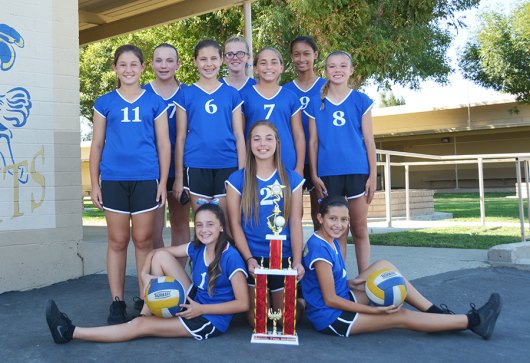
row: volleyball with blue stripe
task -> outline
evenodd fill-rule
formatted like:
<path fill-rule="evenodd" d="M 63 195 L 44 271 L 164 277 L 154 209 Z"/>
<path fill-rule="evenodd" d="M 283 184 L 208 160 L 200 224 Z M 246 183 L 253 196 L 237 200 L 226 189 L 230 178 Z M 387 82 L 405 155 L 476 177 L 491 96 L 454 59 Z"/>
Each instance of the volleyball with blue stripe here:
<path fill-rule="evenodd" d="M 162 276 L 151 280 L 146 289 L 145 294 L 145 301 L 152 314 L 160 317 L 169 318 L 174 316 L 183 309 L 179 305 L 185 303 L 186 299 L 186 293 L 181 283 L 172 277 L 168 276 Z"/>
<path fill-rule="evenodd" d="M 367 296 L 372 304 L 378 306 L 399 306 L 404 302 L 407 292 L 405 280 L 401 274 L 388 268 L 373 271 L 369 276 L 366 282 L 365 289 Z"/>

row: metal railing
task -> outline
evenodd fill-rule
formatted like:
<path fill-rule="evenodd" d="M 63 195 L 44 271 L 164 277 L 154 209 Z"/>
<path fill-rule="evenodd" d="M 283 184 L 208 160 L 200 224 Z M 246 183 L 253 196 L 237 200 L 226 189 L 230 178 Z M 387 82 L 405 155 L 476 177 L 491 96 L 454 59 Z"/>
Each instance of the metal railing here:
<path fill-rule="evenodd" d="M 384 172 L 384 184 L 386 215 L 387 226 L 392 228 L 391 187 L 391 167 L 404 167 L 405 173 L 405 199 L 406 219 L 410 221 L 410 183 L 409 178 L 410 168 L 414 166 L 445 165 L 477 164 L 480 202 L 480 216 L 481 224 L 485 226 L 486 220 L 484 194 L 484 178 L 483 167 L 485 163 L 514 163 L 516 170 L 517 188 L 519 203 L 519 216 L 521 232 L 521 238 L 523 242 L 526 240 L 525 231 L 525 217 L 522 188 L 521 162 L 523 163 L 525 184 L 526 184 L 526 196 L 528 207 L 529 228 L 530 226 L 530 176 L 529 171 L 530 153 L 481 154 L 463 155 L 432 155 L 415 153 L 384 150 L 376 150 L 379 158 L 384 157 L 384 160 L 376 162 L 378 166 L 383 166 Z M 391 156 L 396 156 L 430 160 L 431 161 L 391 162 Z"/>

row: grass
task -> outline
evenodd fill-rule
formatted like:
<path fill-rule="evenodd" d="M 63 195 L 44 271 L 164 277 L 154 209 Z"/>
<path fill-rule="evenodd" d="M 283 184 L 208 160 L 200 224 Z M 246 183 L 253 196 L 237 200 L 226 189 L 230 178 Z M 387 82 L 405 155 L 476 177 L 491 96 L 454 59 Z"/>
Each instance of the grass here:
<path fill-rule="evenodd" d="M 373 245 L 381 245 L 448 248 L 481 249 L 488 249 L 496 245 L 516 242 L 520 242 L 520 226 L 484 227 L 455 226 L 444 228 L 435 228 L 371 235 L 370 240 Z M 434 198 L 434 207 L 437 212 L 453 213 L 453 220 L 461 222 L 480 222 L 480 214 L 479 193 L 435 193 Z M 485 193 L 486 222 L 519 223 L 519 218 L 518 198 L 507 198 L 514 195 L 509 193 Z M 84 199 L 83 204 L 83 223 L 88 224 L 104 224 L 103 212 L 94 207 L 90 199 Z M 523 210 L 528 211 L 526 202 Z"/>
<path fill-rule="evenodd" d="M 488 249 L 496 245 L 517 242 L 521 241 L 519 226 L 483 227 L 456 226 L 444 228 L 435 228 L 371 235 L 370 240 L 372 244 L 379 245 L 453 248 L 476 249 Z M 453 213 L 453 220 L 461 222 L 480 222 L 480 206 L 478 193 L 436 193 L 434 197 L 434 207 L 437 212 Z M 485 193 L 485 213 L 487 222 L 510 223 L 519 223 L 519 216 L 518 198 L 507 198 L 514 195 L 509 193 Z M 526 213 L 527 203 L 524 207 Z"/>

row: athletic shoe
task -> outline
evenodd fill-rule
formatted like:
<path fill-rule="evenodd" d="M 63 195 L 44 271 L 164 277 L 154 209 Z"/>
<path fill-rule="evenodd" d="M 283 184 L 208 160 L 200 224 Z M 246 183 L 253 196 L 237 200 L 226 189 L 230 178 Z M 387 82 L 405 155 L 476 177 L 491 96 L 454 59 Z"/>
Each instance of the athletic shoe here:
<path fill-rule="evenodd" d="M 492 293 L 487 303 L 477 310 L 474 304 L 470 304 L 472 309 L 469 313 L 478 315 L 479 321 L 478 323 L 470 327 L 472 331 L 486 340 L 490 338 L 493 332 L 496 322 L 501 310 L 502 305 L 501 296 L 497 293 Z"/>
<path fill-rule="evenodd" d="M 440 304 L 439 307 L 442 312 L 442 314 L 446 314 L 455 315 L 455 313 L 451 310 L 450 310 L 446 304 Z"/>
<path fill-rule="evenodd" d="M 122 301 L 116 296 L 114 301 L 112 303 L 109 308 L 109 314 L 107 320 L 108 324 L 111 325 L 126 323 L 128 320 L 126 310 L 126 305 L 124 301 Z"/>
<path fill-rule="evenodd" d="M 134 308 L 135 310 L 139 312 L 143 309 L 144 304 L 144 300 L 139 297 L 135 296 L 134 298 L 133 296 Z"/>
<path fill-rule="evenodd" d="M 55 302 L 51 299 L 47 301 L 46 310 L 46 320 L 53 338 L 53 339 L 56 344 L 63 344 L 67 343 L 72 340 L 73 332 L 75 328 L 71 321 L 66 314 L 60 312 Z"/>

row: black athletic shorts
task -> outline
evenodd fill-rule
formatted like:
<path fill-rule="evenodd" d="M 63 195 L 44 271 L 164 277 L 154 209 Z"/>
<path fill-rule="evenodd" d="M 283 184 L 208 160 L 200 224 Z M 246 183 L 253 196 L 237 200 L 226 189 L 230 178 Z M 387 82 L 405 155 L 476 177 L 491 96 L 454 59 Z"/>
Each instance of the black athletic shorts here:
<path fill-rule="evenodd" d="M 343 196 L 349 199 L 355 199 L 361 197 L 365 195 L 365 191 L 366 183 L 368 179 L 368 174 L 347 174 L 349 175 L 326 176 L 322 176 L 321 179 L 324 183 L 327 191 L 328 196 Z"/>
<path fill-rule="evenodd" d="M 310 170 L 310 166 L 307 164 L 305 165 L 304 166 L 304 174 L 303 176 L 305 180 L 303 187 L 303 190 L 311 191 L 314 189 L 314 185 L 311 178 Z"/>
<path fill-rule="evenodd" d="M 156 200 L 158 185 L 158 180 L 134 181 L 109 181 L 105 180 L 101 182 L 101 187 L 103 202 L 103 208 L 108 211 L 132 215 L 151 211 L 156 209 L 160 206 Z"/>
<path fill-rule="evenodd" d="M 356 321 L 358 314 L 354 312 L 343 311 L 341 315 L 331 324 L 319 332 L 330 335 L 335 335 L 344 337 L 348 337 L 350 329 Z M 351 290 L 350 293 L 350 301 L 356 302 L 355 296 Z"/>
<path fill-rule="evenodd" d="M 175 179 L 174 175 L 167 178 L 167 191 L 168 193 L 172 193 L 173 186 Z M 184 168 L 183 177 L 183 184 L 184 188 L 187 188 L 187 183 L 186 168 Z"/>
<path fill-rule="evenodd" d="M 202 316 L 199 316 L 191 319 L 187 319 L 180 317 L 179 318 L 188 332 L 197 340 L 204 340 L 215 337 L 219 336 L 223 333 L 217 329 L 210 321 Z"/>
<path fill-rule="evenodd" d="M 205 198 L 213 198 L 226 196 L 226 191 L 225 182 L 231 174 L 237 170 L 237 166 L 233 168 L 213 169 L 190 168 L 186 168 L 187 184 L 189 190 L 192 195 Z"/>

